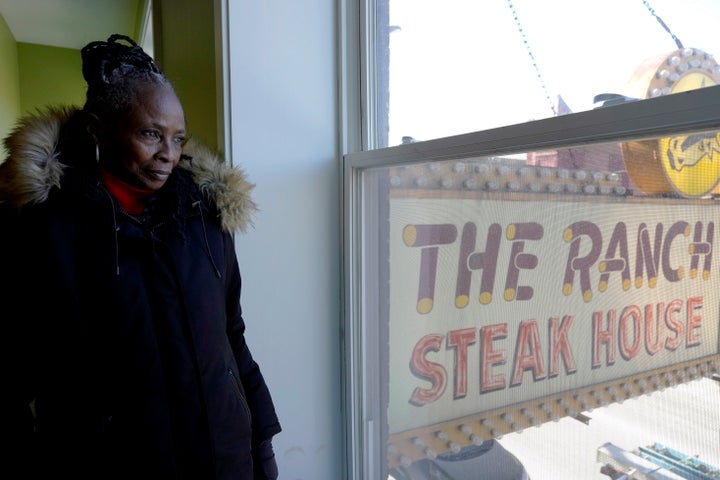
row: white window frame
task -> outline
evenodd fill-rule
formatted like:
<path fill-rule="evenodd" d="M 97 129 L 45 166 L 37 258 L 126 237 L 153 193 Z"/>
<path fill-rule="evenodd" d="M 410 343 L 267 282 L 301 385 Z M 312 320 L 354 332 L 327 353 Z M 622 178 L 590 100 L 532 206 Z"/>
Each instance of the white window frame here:
<path fill-rule="evenodd" d="M 606 142 L 630 141 L 703 130 L 720 130 L 720 86 L 712 87 L 530 122 L 421 142 L 376 149 L 376 95 L 373 66 L 375 59 L 375 0 L 349 0 L 338 3 L 339 33 L 338 61 L 340 80 L 339 128 L 342 159 L 341 195 L 342 199 L 342 331 L 344 432 L 346 472 L 347 480 L 380 479 L 387 475 L 382 425 L 386 414 L 378 404 L 374 383 L 382 366 L 374 363 L 372 323 L 366 321 L 366 306 L 376 294 L 363 289 L 364 264 L 363 222 L 367 221 L 361 207 L 364 201 L 363 176 L 366 169 L 468 157 L 478 157 L 555 149 Z"/>
<path fill-rule="evenodd" d="M 386 414 L 376 400 L 376 381 L 382 366 L 374 362 L 373 325 L 366 318 L 368 304 L 372 304 L 375 292 L 363 290 L 364 263 L 363 224 L 367 220 L 361 206 L 364 201 L 363 176 L 366 169 L 457 158 L 510 154 L 608 142 L 630 141 L 703 130 L 720 130 L 720 86 L 712 87 L 521 124 L 416 143 L 372 150 L 375 140 L 374 71 L 373 0 L 351 0 L 339 3 L 340 33 L 339 61 L 341 81 L 340 105 L 342 162 L 343 240 L 342 248 L 343 264 L 342 312 L 344 377 L 343 381 L 345 433 L 346 474 L 348 479 L 382 478 L 387 475 L 382 425 Z"/>

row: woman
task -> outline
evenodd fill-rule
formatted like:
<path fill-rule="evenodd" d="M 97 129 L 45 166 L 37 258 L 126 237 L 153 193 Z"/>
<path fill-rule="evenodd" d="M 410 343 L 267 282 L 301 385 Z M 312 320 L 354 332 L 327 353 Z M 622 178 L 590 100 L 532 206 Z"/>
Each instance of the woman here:
<path fill-rule="evenodd" d="M 7 458 L 0 468 L 22 468 L 6 478 L 48 478 L 103 479 L 126 478 L 173 479 L 276 479 L 278 474 L 270 439 L 281 430 L 266 383 L 245 342 L 240 303 L 240 276 L 231 233 L 246 228 L 256 207 L 250 197 L 252 186 L 240 171 L 223 164 L 207 149 L 188 141 L 183 109 L 170 83 L 150 57 L 128 37 L 113 34 L 106 42 L 91 42 L 81 52 L 88 95 L 83 109 L 52 108 L 21 120 L 4 144 L 10 155 L 0 167 L 2 303 L 6 308 L 2 346 L 2 432 Z"/>

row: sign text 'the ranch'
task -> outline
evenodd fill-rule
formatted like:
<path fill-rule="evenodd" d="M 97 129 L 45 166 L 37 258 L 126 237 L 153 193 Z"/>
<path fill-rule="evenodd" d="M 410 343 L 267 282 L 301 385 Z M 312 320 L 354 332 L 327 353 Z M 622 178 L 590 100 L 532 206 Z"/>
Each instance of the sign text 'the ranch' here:
<path fill-rule="evenodd" d="M 656 223 L 653 236 L 645 223 L 640 223 L 637 228 L 634 269 L 632 267 L 626 222 L 617 222 L 603 252 L 602 227 L 591 221 L 576 221 L 564 230 L 562 240 L 569 245 L 562 284 L 562 294 L 572 295 L 576 279 L 584 301 L 589 302 L 593 297 L 590 270 L 595 269 L 600 273 L 597 290 L 604 293 L 613 273 L 618 274 L 614 280 L 621 282 L 623 290 L 631 289 L 631 269 L 634 274 L 635 288 L 641 288 L 646 280 L 649 287 L 654 287 L 659 276 L 670 282 L 682 281 L 687 269 L 694 279 L 700 264 L 705 280 L 709 277 L 712 258 L 712 244 L 714 236 L 714 223 L 695 222 L 694 235 L 688 241 L 692 228 L 688 222 L 680 220 L 666 228 L 662 223 Z M 459 308 L 465 308 L 469 301 L 472 273 L 481 271 L 479 301 L 482 305 L 492 302 L 498 269 L 498 256 L 503 230 L 501 224 L 493 223 L 487 227 L 484 251 L 476 251 L 478 225 L 473 222 L 465 222 L 460 240 L 454 224 L 406 225 L 403 231 L 403 241 L 409 247 L 420 248 L 420 263 L 417 310 L 420 314 L 428 313 L 433 305 L 439 248 L 460 241 L 454 305 Z M 505 269 L 504 300 L 509 301 L 527 301 L 533 298 L 533 287 L 519 284 L 521 271 L 535 269 L 538 265 L 538 255 L 532 252 L 532 242 L 543 239 L 544 227 L 536 222 L 508 224 L 505 236 L 510 245 L 511 253 Z M 680 252 L 687 252 L 677 265 L 672 264 L 671 251 L 679 236 Z M 589 245 L 582 257 L 580 252 L 584 242 Z M 531 251 L 525 252 L 527 242 Z"/>

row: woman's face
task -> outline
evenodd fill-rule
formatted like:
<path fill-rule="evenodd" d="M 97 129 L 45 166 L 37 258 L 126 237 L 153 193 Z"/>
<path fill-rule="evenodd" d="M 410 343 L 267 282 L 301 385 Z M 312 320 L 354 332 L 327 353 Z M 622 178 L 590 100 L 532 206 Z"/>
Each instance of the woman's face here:
<path fill-rule="evenodd" d="M 157 190 L 162 187 L 179 161 L 186 136 L 184 112 L 178 98 L 170 87 L 163 85 L 150 84 L 144 86 L 137 92 L 134 104 L 129 113 L 120 119 L 111 133 L 110 140 L 107 145 L 101 145 L 100 156 L 100 165 L 124 182 L 141 189 Z"/>

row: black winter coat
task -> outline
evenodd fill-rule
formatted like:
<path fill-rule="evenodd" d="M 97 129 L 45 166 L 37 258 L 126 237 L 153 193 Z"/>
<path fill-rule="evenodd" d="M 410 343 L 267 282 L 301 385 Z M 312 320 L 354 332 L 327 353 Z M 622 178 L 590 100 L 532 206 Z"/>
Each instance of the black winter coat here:
<path fill-rule="evenodd" d="M 252 448 L 281 431 L 267 385 L 245 342 L 240 303 L 241 280 L 231 232 L 246 228 L 255 207 L 249 195 L 253 187 L 239 170 L 225 165 L 201 146 L 184 149 L 184 157 L 163 188 L 153 196 L 145 213 L 138 218 L 126 214 L 102 186 L 93 157 L 81 159 L 62 148 L 73 143 L 64 130 L 76 113 L 70 109 L 52 109 L 23 120 L 5 143 L 10 155 L 0 167 L 0 264 L 2 268 L 0 299 L 4 307 L 1 368 L 2 394 L 0 437 L 6 457 L 0 463 L 2 478 L 112 479 L 116 478 L 245 480 L 253 478 Z M 1 470 L 17 468 L 12 476 Z"/>

